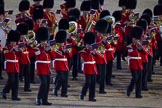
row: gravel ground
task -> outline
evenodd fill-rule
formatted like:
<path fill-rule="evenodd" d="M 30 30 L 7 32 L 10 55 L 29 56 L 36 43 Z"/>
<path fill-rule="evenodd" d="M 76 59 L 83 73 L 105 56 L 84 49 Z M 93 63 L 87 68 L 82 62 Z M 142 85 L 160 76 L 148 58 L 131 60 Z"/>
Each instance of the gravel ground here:
<path fill-rule="evenodd" d="M 102 95 L 98 94 L 98 86 L 97 84 L 96 95 L 97 102 L 88 102 L 88 95 L 84 101 L 79 100 L 79 96 L 82 86 L 84 82 L 84 76 L 83 74 L 79 74 L 79 80 L 77 81 L 71 81 L 71 74 L 70 72 L 69 84 L 72 86 L 68 89 L 68 93 L 69 97 L 67 98 L 61 98 L 60 96 L 56 97 L 54 96 L 52 91 L 54 87 L 54 86 L 51 82 L 50 88 L 49 101 L 53 103 L 53 105 L 49 107 L 54 108 L 85 108 L 92 108 L 90 107 L 97 108 L 149 108 L 162 108 L 162 101 L 161 103 L 162 95 L 162 72 L 161 74 L 162 67 L 160 67 L 158 63 L 155 67 L 155 71 L 156 73 L 153 77 L 153 82 L 148 84 L 149 89 L 150 90 L 146 92 L 142 92 L 144 98 L 140 99 L 136 99 L 135 96 L 134 91 L 129 98 L 125 94 L 127 86 L 131 77 L 129 72 L 127 68 L 127 63 L 123 61 L 122 60 L 123 70 L 119 70 L 121 71 L 115 69 L 115 61 L 114 59 L 114 64 L 113 73 L 116 77 L 112 79 L 112 81 L 114 85 L 112 87 L 108 86 L 106 86 L 106 88 L 107 94 Z M 0 108 L 34 108 L 38 107 L 34 104 L 37 94 L 39 86 L 39 80 L 37 80 L 37 83 L 31 85 L 32 92 L 30 93 L 24 93 L 23 90 L 23 83 L 20 83 L 19 93 L 20 97 L 22 100 L 19 102 L 11 101 L 10 97 L 11 97 L 9 93 L 8 98 L 7 100 L 3 100 L 0 95 Z M 154 6 L 157 2 L 157 0 L 138 0 L 138 3 L 136 11 L 141 13 L 144 9 L 148 8 L 153 9 Z M 104 9 L 108 9 L 111 13 L 115 10 L 120 9 L 118 6 L 118 0 L 105 0 L 105 2 Z M 14 9 L 14 15 L 19 11 L 17 9 L 20 0 L 5 0 L 6 4 L 6 9 Z M 1 92 L 7 79 L 5 71 L 4 73 L 5 78 L 4 80 L 0 80 L 0 92 Z M 54 9 L 58 9 L 60 4 L 64 1 L 62 0 L 55 0 L 55 5 Z M 77 0 L 77 7 L 79 7 L 81 0 Z M 53 75 L 51 77 L 55 77 L 55 73 L 53 71 Z M 46 108 L 46 106 L 40 106 L 40 108 Z M 14 16 L 12 16 L 13 20 L 14 22 Z M 14 27 L 13 23 L 12 21 L 12 26 Z"/>

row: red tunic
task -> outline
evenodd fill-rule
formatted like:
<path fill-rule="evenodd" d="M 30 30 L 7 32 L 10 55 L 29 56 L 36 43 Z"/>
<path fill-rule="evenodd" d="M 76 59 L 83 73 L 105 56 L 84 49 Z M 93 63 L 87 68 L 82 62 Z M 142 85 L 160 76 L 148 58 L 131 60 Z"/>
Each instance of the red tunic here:
<path fill-rule="evenodd" d="M 4 67 L 6 68 L 6 72 L 9 73 L 19 73 L 19 67 L 18 56 L 18 52 L 12 51 L 12 49 L 13 47 L 9 45 L 7 46 L 3 49 L 5 58 L 5 65 L 4 63 L 5 66 Z"/>
<path fill-rule="evenodd" d="M 25 22 L 26 19 L 30 19 L 30 15 L 26 12 L 24 13 L 20 13 L 16 15 L 16 18 L 15 23 L 18 24 L 24 22 Z"/>
<path fill-rule="evenodd" d="M 93 75 L 97 75 L 98 73 L 96 65 L 95 58 L 90 52 L 91 51 L 87 49 L 83 49 L 85 50 L 80 51 L 80 54 L 83 59 L 84 63 L 83 61 L 82 69 L 84 74 Z"/>
<path fill-rule="evenodd" d="M 107 62 L 110 61 L 114 60 L 115 49 L 111 44 L 107 44 L 105 45 L 106 49 L 106 58 Z"/>
<path fill-rule="evenodd" d="M 69 16 L 68 8 L 66 7 L 66 3 L 62 4 L 60 6 L 62 18 L 63 18 L 67 19 Z"/>

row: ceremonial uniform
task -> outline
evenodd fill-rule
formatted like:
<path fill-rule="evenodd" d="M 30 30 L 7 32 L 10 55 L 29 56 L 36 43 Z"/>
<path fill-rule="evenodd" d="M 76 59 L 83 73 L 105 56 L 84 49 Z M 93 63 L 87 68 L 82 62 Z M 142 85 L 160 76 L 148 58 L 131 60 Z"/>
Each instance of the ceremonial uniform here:
<path fill-rule="evenodd" d="M 30 6 L 29 11 L 30 15 L 34 15 L 33 14 L 35 7 L 40 5 L 43 6 L 39 3 L 43 0 L 33 0 L 35 3 L 34 4 Z"/>

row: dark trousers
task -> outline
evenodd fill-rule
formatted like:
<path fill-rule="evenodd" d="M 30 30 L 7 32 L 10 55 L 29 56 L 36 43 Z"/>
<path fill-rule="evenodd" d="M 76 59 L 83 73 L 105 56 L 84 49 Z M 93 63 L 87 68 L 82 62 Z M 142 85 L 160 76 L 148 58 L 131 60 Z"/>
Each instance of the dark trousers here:
<path fill-rule="evenodd" d="M 37 98 L 40 99 L 42 99 L 42 102 L 45 103 L 48 101 L 48 96 L 50 84 L 50 75 L 39 75 L 39 76 L 41 83 L 39 89 Z"/>
<path fill-rule="evenodd" d="M 67 91 L 68 81 L 68 72 L 60 71 L 56 71 L 57 75 L 56 76 L 57 81 L 56 79 L 55 93 L 56 95 L 58 91 L 61 86 L 61 95 L 67 95 Z"/>
<path fill-rule="evenodd" d="M 81 94 L 85 96 L 86 96 L 87 91 L 89 87 L 89 99 L 94 99 L 95 97 L 95 87 L 96 79 L 96 75 L 85 75 L 85 82 L 82 89 Z"/>
<path fill-rule="evenodd" d="M 34 82 L 35 78 L 35 57 L 30 57 L 30 63 L 31 61 L 30 66 L 30 82 Z"/>
<path fill-rule="evenodd" d="M 24 90 L 29 89 L 30 89 L 30 64 L 20 64 L 20 72 L 24 77 Z"/>
<path fill-rule="evenodd" d="M 151 80 L 152 79 L 153 67 L 153 57 L 149 55 L 148 58 L 149 62 L 148 60 L 148 69 L 147 67 L 148 75 L 148 80 Z"/>
<path fill-rule="evenodd" d="M 162 66 L 162 41 L 157 41 L 158 46 L 158 50 L 160 59 L 160 63 Z"/>
<path fill-rule="evenodd" d="M 98 78 L 97 77 L 99 84 L 99 92 L 103 92 L 105 89 L 105 84 L 106 70 L 106 64 L 97 64 L 97 68 L 99 73 L 99 76 L 97 76 Z"/>
<path fill-rule="evenodd" d="M 2 56 L 2 52 L 0 50 L 0 77 L 2 77 L 2 65 L 3 61 Z"/>
<path fill-rule="evenodd" d="M 17 98 L 18 96 L 18 92 L 19 82 L 18 78 L 19 79 L 18 73 L 7 73 L 8 77 L 7 83 L 6 84 L 3 90 L 4 93 L 9 93 L 10 89 L 12 92 L 12 96 L 11 94 L 12 98 Z"/>
<path fill-rule="evenodd" d="M 71 70 L 72 66 L 72 61 L 73 63 L 72 58 L 68 58 L 68 62 L 69 72 Z"/>
<path fill-rule="evenodd" d="M 112 60 L 110 61 L 108 61 L 106 67 L 106 81 L 107 85 L 109 83 L 111 83 L 112 74 L 112 70 L 113 62 Z"/>
<path fill-rule="evenodd" d="M 132 78 L 130 83 L 127 89 L 129 92 L 132 92 L 134 88 L 135 85 L 135 92 L 136 96 L 141 96 L 141 92 L 142 82 L 142 71 L 141 70 L 135 71 L 137 70 L 131 70 L 131 72 Z"/>
<path fill-rule="evenodd" d="M 121 69 L 122 68 L 121 63 L 122 51 L 118 50 L 116 51 L 117 63 L 117 69 Z"/>
<path fill-rule="evenodd" d="M 73 67 L 72 74 L 73 78 L 77 77 L 78 76 L 78 72 L 81 72 L 81 58 L 79 54 L 75 54 L 77 55 L 73 55 Z"/>
<path fill-rule="evenodd" d="M 147 83 L 148 77 L 147 79 L 148 75 L 148 63 L 143 63 L 143 67 L 142 76 L 142 89 L 147 89 L 148 87 L 147 88 Z"/>

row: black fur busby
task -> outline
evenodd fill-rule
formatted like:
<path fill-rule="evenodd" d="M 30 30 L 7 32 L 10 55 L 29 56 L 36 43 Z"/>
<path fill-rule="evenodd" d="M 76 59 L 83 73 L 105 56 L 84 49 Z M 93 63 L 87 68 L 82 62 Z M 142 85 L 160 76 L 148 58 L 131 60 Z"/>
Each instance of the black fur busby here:
<path fill-rule="evenodd" d="M 127 2 L 129 0 L 119 0 L 118 6 L 121 7 L 125 6 L 126 8 Z"/>
<path fill-rule="evenodd" d="M 100 14 L 100 19 L 104 18 L 106 16 L 110 15 L 110 11 L 108 10 L 103 10 Z"/>
<path fill-rule="evenodd" d="M 44 41 L 48 40 L 50 36 L 49 31 L 46 27 L 40 27 L 36 32 L 36 39 L 38 42 L 43 41 Z"/>
<path fill-rule="evenodd" d="M 28 26 L 28 28 L 29 30 L 33 30 L 34 26 L 34 23 L 32 19 L 29 19 L 25 20 L 25 22 Z"/>
<path fill-rule="evenodd" d="M 127 9 L 136 9 L 137 4 L 137 0 L 128 0 L 126 6 Z"/>
<path fill-rule="evenodd" d="M 159 4 L 155 6 L 153 10 L 155 16 L 157 16 L 162 15 L 162 10 L 161 12 L 162 8 L 162 4 Z"/>
<path fill-rule="evenodd" d="M 68 30 L 69 28 L 69 21 L 66 19 L 60 19 L 59 23 L 58 24 L 58 29 L 61 30 L 61 29 L 64 30 Z"/>
<path fill-rule="evenodd" d="M 0 15 L 4 15 L 5 11 L 3 6 L 0 6 Z"/>
<path fill-rule="evenodd" d="M 87 44 L 91 45 L 92 44 L 96 42 L 96 35 L 92 32 L 86 32 L 84 38 L 84 43 Z"/>
<path fill-rule="evenodd" d="M 43 3 L 43 8 L 53 8 L 54 4 L 54 0 L 44 0 Z"/>
<path fill-rule="evenodd" d="M 62 43 L 66 42 L 67 34 L 67 32 L 63 30 L 60 30 L 56 33 L 55 40 L 57 43 Z"/>
<path fill-rule="evenodd" d="M 145 19 L 147 21 L 148 25 L 150 24 L 152 19 L 150 15 L 145 13 L 146 14 L 144 14 L 139 18 L 141 19 Z"/>
<path fill-rule="evenodd" d="M 144 10 L 142 14 L 149 14 L 152 20 L 153 14 L 153 13 L 151 9 L 148 8 Z"/>
<path fill-rule="evenodd" d="M 29 10 L 30 4 L 31 3 L 27 0 L 22 0 L 19 4 L 19 11 L 21 12 Z"/>
<path fill-rule="evenodd" d="M 162 4 L 162 0 L 158 0 L 158 4 Z"/>
<path fill-rule="evenodd" d="M 20 39 L 20 35 L 19 31 L 15 30 L 12 30 L 8 33 L 7 38 L 7 42 L 12 42 L 10 41 L 18 42 Z"/>
<path fill-rule="evenodd" d="M 81 3 L 80 10 L 83 11 L 90 11 L 91 7 L 91 1 L 84 1 Z"/>
<path fill-rule="evenodd" d="M 131 29 L 129 36 L 130 34 L 130 37 L 138 39 L 142 39 L 141 38 L 144 32 L 143 28 L 139 26 L 136 26 L 132 28 L 132 31 Z"/>
<path fill-rule="evenodd" d="M 106 33 L 112 33 L 112 27 L 113 29 L 112 24 L 108 23 L 108 27 Z"/>
<path fill-rule="evenodd" d="M 4 7 L 5 5 L 4 0 L 0 0 L 0 7 L 6 8 Z"/>
<path fill-rule="evenodd" d="M 76 0 L 65 0 L 66 4 L 66 7 L 69 8 L 74 8 L 76 5 Z"/>
<path fill-rule="evenodd" d="M 100 9 L 100 1 L 98 0 L 91 0 L 91 8 L 96 10 Z"/>
<path fill-rule="evenodd" d="M 98 20 L 95 25 L 95 30 L 100 33 L 104 33 L 102 34 L 106 33 L 106 32 L 108 28 L 108 22 L 106 20 L 102 19 L 100 20 Z"/>
<path fill-rule="evenodd" d="M 33 0 L 34 2 L 41 1 L 43 0 Z"/>
<path fill-rule="evenodd" d="M 34 21 L 36 21 L 38 19 L 43 19 L 44 15 L 43 16 L 44 11 L 43 13 L 43 7 L 39 5 L 40 6 L 36 6 L 34 9 L 33 14 L 32 16 Z"/>
<path fill-rule="evenodd" d="M 116 10 L 118 11 L 114 11 L 112 15 L 115 19 L 115 22 L 120 21 L 121 21 L 122 17 L 122 11 L 120 10 Z"/>
<path fill-rule="evenodd" d="M 17 26 L 16 30 L 20 32 L 20 35 L 26 35 L 27 34 L 29 29 L 27 24 L 25 23 L 21 23 Z"/>
<path fill-rule="evenodd" d="M 144 31 L 146 31 L 148 24 L 147 20 L 143 19 L 139 19 L 141 20 L 137 21 L 136 25 L 142 27 Z"/>
<path fill-rule="evenodd" d="M 104 5 L 104 0 L 99 0 L 100 4 L 100 5 Z"/>
<path fill-rule="evenodd" d="M 76 8 L 75 8 L 69 11 L 69 17 L 73 17 L 78 20 L 80 19 L 80 10 Z"/>

